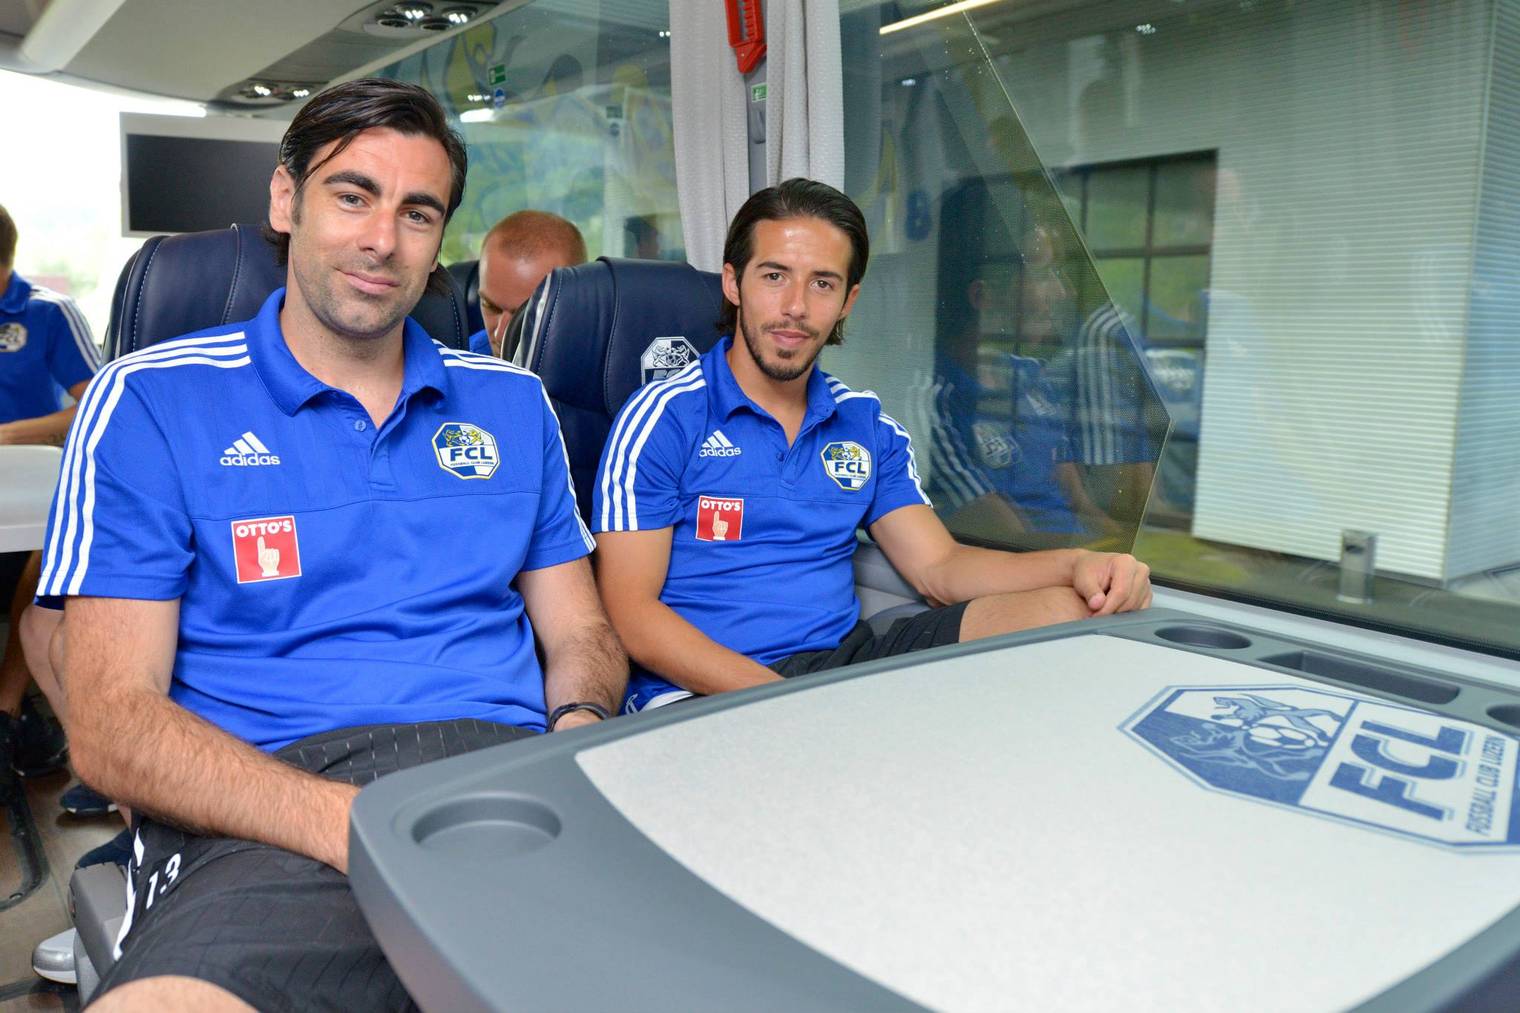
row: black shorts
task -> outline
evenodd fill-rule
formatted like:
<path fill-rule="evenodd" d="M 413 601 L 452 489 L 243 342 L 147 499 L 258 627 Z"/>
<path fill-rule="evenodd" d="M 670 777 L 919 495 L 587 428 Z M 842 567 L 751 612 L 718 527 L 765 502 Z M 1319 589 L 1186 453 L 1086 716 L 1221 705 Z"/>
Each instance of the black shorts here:
<path fill-rule="evenodd" d="M 101 982 L 100 993 L 128 981 L 163 975 L 188 976 L 219 986 L 260 1010 L 410 1010 L 416 1008 L 379 948 L 343 875 L 323 863 L 277 848 L 242 840 L 196 836 L 149 819 L 135 820 L 134 860 L 129 871 L 129 913 L 118 959 Z M 469 719 L 345 729 L 304 739 L 273 754 L 288 763 L 330 778 L 362 785 L 394 771 L 535 734 L 527 729 Z"/>
<path fill-rule="evenodd" d="M 775 661 L 769 667 L 783 677 L 789 678 L 959 642 L 961 620 L 967 604 L 963 603 L 931 609 L 895 620 L 885 633 L 876 635 L 866 621 L 858 622 L 837 648 L 800 653 Z"/>

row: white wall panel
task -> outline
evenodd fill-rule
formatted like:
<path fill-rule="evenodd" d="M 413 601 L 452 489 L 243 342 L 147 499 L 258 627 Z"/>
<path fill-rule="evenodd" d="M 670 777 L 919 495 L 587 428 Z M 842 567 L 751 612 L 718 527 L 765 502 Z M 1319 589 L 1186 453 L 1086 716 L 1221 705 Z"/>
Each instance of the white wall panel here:
<path fill-rule="evenodd" d="M 1088 163 L 1217 148 L 1220 168 L 1194 533 L 1202 537 L 1311 557 L 1334 558 L 1344 527 L 1379 532 L 1379 565 L 1386 570 L 1433 579 L 1444 577 L 1477 187 L 1491 8 L 1487 0 L 1455 0 L 1438 6 L 1342 2 L 1234 8 L 1159 20 L 1153 36 L 1111 35 L 1108 59 L 1119 53 L 1123 97 L 1118 109 L 1094 123 L 1078 120 L 1082 65 L 1099 66 L 1092 40 L 1038 42 L 999 61 L 1018 111 L 1046 160 Z"/>

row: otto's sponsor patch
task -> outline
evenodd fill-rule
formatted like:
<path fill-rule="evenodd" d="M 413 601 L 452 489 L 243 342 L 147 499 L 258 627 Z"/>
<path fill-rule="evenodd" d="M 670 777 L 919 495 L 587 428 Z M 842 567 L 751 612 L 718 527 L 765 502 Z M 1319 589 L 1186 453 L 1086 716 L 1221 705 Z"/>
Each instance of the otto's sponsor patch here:
<path fill-rule="evenodd" d="M 472 424 L 463 422 L 448 422 L 440 427 L 433 438 L 436 456 L 440 467 L 462 479 L 488 479 L 499 466 L 500 460 L 496 442 L 492 434 Z"/>
<path fill-rule="evenodd" d="M 259 582 L 301 576 L 301 565 L 294 516 L 282 516 L 233 521 L 231 526 L 237 583 Z"/>
<path fill-rule="evenodd" d="M 826 445 L 820 453 L 823 466 L 829 477 L 842 488 L 851 491 L 858 491 L 866 485 L 871 475 L 871 455 L 863 446 L 852 441 L 834 441 Z"/>
<path fill-rule="evenodd" d="M 702 495 L 698 500 L 696 539 L 704 541 L 739 541 L 742 536 L 744 502 L 742 498 L 722 498 Z"/>
<path fill-rule="evenodd" d="M 1191 777 L 1209 788 L 1298 809 L 1350 823 L 1454 847 L 1494 847 L 1520 844 L 1520 784 L 1516 784 L 1520 741 L 1475 724 L 1362 697 L 1290 686 L 1168 688 L 1124 726 L 1124 730 Z"/>

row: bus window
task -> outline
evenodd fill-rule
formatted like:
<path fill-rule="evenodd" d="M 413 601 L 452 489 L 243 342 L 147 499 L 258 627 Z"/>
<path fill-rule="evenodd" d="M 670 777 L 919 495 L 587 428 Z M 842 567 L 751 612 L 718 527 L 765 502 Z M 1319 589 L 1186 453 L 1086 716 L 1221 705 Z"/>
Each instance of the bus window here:
<path fill-rule="evenodd" d="M 575 223 L 585 237 L 590 255 L 635 256 L 647 259 L 685 260 L 676 190 L 671 104 L 668 17 L 663 4 L 626 4 L 588 20 L 580 3 L 542 0 L 478 23 L 379 71 L 380 75 L 420 84 L 438 97 L 465 138 L 470 158 L 465 200 L 450 224 L 441 257 L 445 263 L 476 259 L 486 232 L 505 215 L 526 208 L 555 212 Z"/>
<path fill-rule="evenodd" d="M 1509 250 L 1514 229 L 1514 59 L 1520 27 L 1504 4 L 1474 0 L 1448 5 L 1356 3 L 1313 5 L 1270 0 L 1220 6 L 1154 5 L 1143 17 L 1083 4 L 1051 14 L 1025 5 L 846 4 L 841 14 L 847 189 L 870 213 L 877 258 L 851 325 L 857 341 L 831 353 L 831 369 L 880 388 L 890 410 L 903 411 L 926 364 L 952 362 L 977 402 L 956 404 L 973 460 L 999 465 L 1026 445 L 991 424 L 995 411 L 1017 415 L 1021 360 L 1060 363 L 1059 347 L 1102 305 L 1137 356 L 1104 372 L 1118 388 L 1106 437 L 1080 446 L 1081 493 L 1111 517 L 1141 516 L 1134 550 L 1172 585 L 1509 653 L 1519 651 L 1520 535 L 1511 520 L 1520 485 L 1514 435 L 1517 377 L 1510 327 L 1520 287 Z M 1133 498 L 1134 435 L 1156 431 L 1125 419 L 1123 390 L 1136 364 L 1172 422 L 1144 502 Z M 963 535 L 1017 546 L 1040 521 L 1026 506 L 1016 518 L 982 516 L 957 527 Z M 939 467 L 948 458 L 930 453 L 940 509 L 953 512 L 978 487 Z M 955 387 L 930 367 L 931 386 Z"/>

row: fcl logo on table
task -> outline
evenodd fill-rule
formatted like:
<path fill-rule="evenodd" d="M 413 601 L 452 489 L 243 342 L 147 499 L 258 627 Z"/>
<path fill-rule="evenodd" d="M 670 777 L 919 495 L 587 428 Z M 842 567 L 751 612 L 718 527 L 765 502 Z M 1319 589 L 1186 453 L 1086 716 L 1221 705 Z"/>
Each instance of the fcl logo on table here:
<path fill-rule="evenodd" d="M 494 473 L 500 462 L 496 441 L 490 433 L 470 423 L 451 422 L 443 424 L 432 438 L 439 466 L 462 479 L 487 479 Z"/>
<path fill-rule="evenodd" d="M 1368 698 L 1295 686 L 1267 686 L 1173 687 L 1164 691 L 1123 726 L 1123 730 L 1194 780 L 1209 788 L 1451 847 L 1497 847 L 1520 845 L 1520 784 L 1516 784 L 1520 741 L 1476 724 Z"/>

